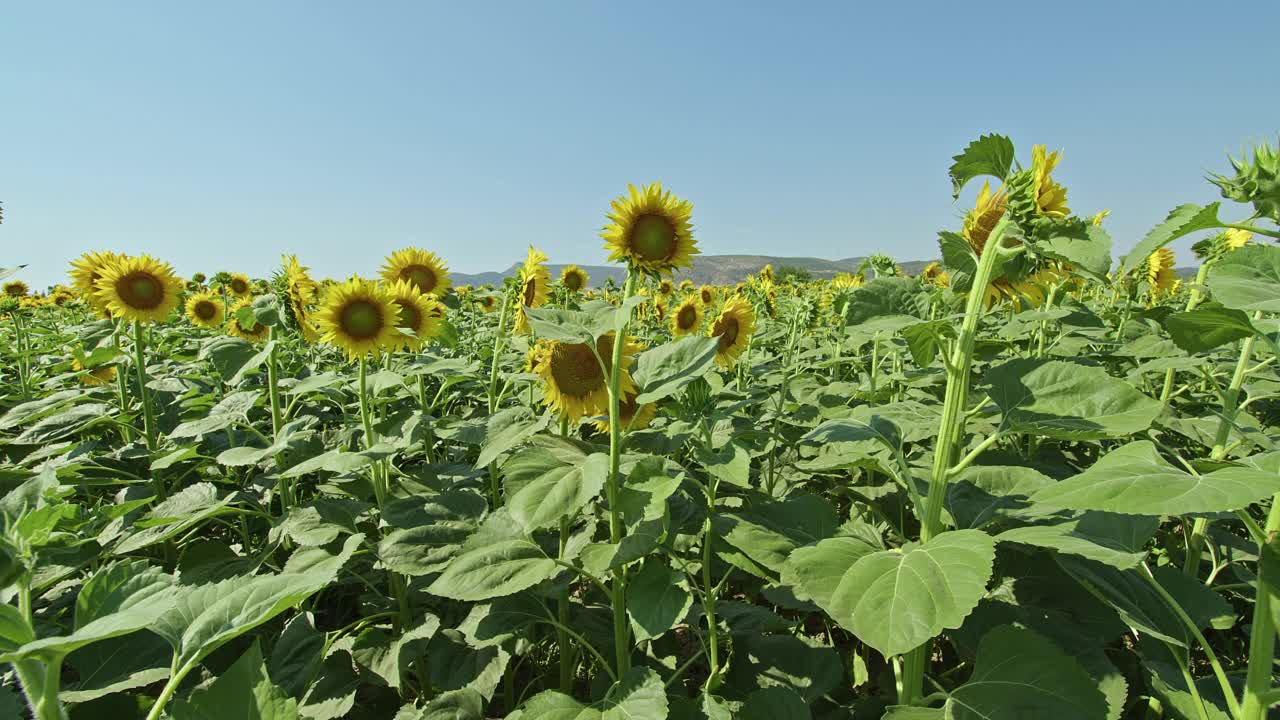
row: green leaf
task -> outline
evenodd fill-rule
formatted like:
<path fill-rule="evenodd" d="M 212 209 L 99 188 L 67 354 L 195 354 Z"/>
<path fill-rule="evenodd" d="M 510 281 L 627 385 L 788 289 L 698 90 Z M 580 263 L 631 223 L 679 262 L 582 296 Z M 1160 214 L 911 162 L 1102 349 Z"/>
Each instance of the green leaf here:
<path fill-rule="evenodd" d="M 693 381 L 701 377 L 713 367 L 719 344 L 717 338 L 690 336 L 659 345 L 643 352 L 638 355 L 633 376 L 639 392 L 636 402 L 640 404 L 652 403 L 676 393 Z"/>
<path fill-rule="evenodd" d="M 1054 480 L 1029 467 L 993 465 L 989 466 L 974 465 L 966 469 L 946 485 L 946 506 L 957 528 L 979 528 L 992 521 L 1034 516 L 1029 498 L 1037 491 L 1054 484 Z"/>
<path fill-rule="evenodd" d="M 793 689 L 782 687 L 769 687 L 754 691 L 746 699 L 741 711 L 737 716 L 741 720 L 776 720 L 783 718 L 790 720 L 805 720 L 813 717 L 804 699 Z"/>
<path fill-rule="evenodd" d="M 153 507 L 150 511 L 134 522 L 135 532 L 127 536 L 112 551 L 118 555 L 126 555 L 154 544 L 171 538 L 210 519 L 230 512 L 229 506 L 235 498 L 235 493 L 228 493 L 219 498 L 217 487 L 207 481 L 189 485 Z"/>
<path fill-rule="evenodd" d="M 1006 625 L 995 628 L 984 636 L 979 646 L 973 674 L 965 684 L 952 691 L 947 702 L 947 717 L 953 720 L 1023 720 L 1030 717 L 1090 719 L 1103 720 L 1108 716 L 1106 700 L 1088 673 L 1050 641 L 1031 631 Z"/>
<path fill-rule="evenodd" d="M 834 534 L 838 525 L 837 511 L 827 499 L 802 492 L 795 493 L 781 501 L 758 502 L 748 511 L 721 513 L 713 518 L 713 527 L 725 542 L 740 550 L 753 560 L 775 572 L 781 571 L 789 555 L 798 547 L 817 542 Z"/>
<path fill-rule="evenodd" d="M 290 697 L 268 677 L 259 646 L 256 640 L 247 652 L 228 669 L 216 677 L 209 686 L 195 689 L 187 700 L 174 703 L 170 708 L 175 720 L 223 720 L 230 718 L 249 720 L 292 720 L 298 717 L 297 701 Z"/>
<path fill-rule="evenodd" d="M 1274 246 L 1250 243 L 1229 253 L 1210 268 L 1205 282 L 1215 299 L 1227 307 L 1244 311 L 1280 312 L 1280 248 Z"/>
<path fill-rule="evenodd" d="M 1112 263 L 1111 254 L 1112 240 L 1103 227 L 1089 224 L 1070 224 L 1054 227 L 1060 233 L 1036 244 L 1037 251 L 1050 258 L 1070 264 L 1076 272 L 1080 272 L 1099 282 L 1104 282 Z"/>
<path fill-rule="evenodd" d="M 467 688 L 440 693 L 425 705 L 419 715 L 415 716 L 417 720 L 484 720 L 484 698 L 475 690 Z"/>
<path fill-rule="evenodd" d="M 111 406 L 100 403 L 89 403 L 69 408 L 43 418 L 18 435 L 13 441 L 20 444 L 46 444 L 65 438 L 94 426 L 108 421 L 114 410 Z"/>
<path fill-rule="evenodd" d="M 983 176 L 991 176 L 999 180 L 1005 180 L 1013 166 L 1015 157 L 1014 145 L 1008 137 L 996 134 L 986 134 L 971 142 L 960 154 L 953 157 L 953 163 L 948 172 L 953 188 L 953 199 L 958 198 L 963 187 L 972 179 Z"/>
<path fill-rule="evenodd" d="M 909 545 L 900 550 L 863 553 L 861 547 L 849 542 L 820 544 L 816 550 L 796 558 L 793 563 L 807 593 L 838 623 L 885 656 L 904 654 L 949 629 L 957 629 L 983 596 L 995 556 L 994 540 L 979 530 L 958 530 L 940 534 L 926 543 Z M 830 582 L 843 563 L 844 569 L 833 589 Z"/>
<path fill-rule="evenodd" d="M 1163 325 L 1179 348 L 1193 353 L 1204 352 L 1253 335 L 1256 331 L 1247 314 L 1243 310 L 1230 309 L 1216 303 L 1206 303 L 1188 312 L 1172 313 L 1165 317 Z"/>
<path fill-rule="evenodd" d="M 1238 510 L 1280 491 L 1280 475 L 1247 466 L 1229 466 L 1200 475 L 1193 475 L 1164 461 L 1150 441 L 1135 441 L 1110 452 L 1084 472 L 1039 491 L 1032 496 L 1032 501 L 1049 506 L 1081 510 L 1098 510 L 1136 515 L 1165 516 Z"/>
<path fill-rule="evenodd" d="M 877 318 L 888 316 L 896 316 L 907 323 L 928 318 L 931 305 L 930 295 L 915 278 L 885 277 L 876 279 L 852 290 L 846 314 L 846 324 L 852 328 Z M 902 319 L 907 315 L 911 319 Z M 898 327 L 891 330 L 896 333 Z"/>
<path fill-rule="evenodd" d="M 1128 273 L 1145 261 L 1153 252 L 1173 241 L 1192 233 L 1222 226 L 1216 215 L 1221 203 L 1215 202 L 1205 206 L 1190 204 L 1184 204 L 1172 210 L 1164 222 L 1152 229 L 1121 261 L 1118 274 Z"/>
<path fill-rule="evenodd" d="M 508 485 L 506 506 L 513 517 L 529 532 L 558 525 L 561 519 L 575 515 L 593 499 L 600 495 L 609 471 L 609 456 L 601 453 L 579 455 L 570 462 L 566 462 L 545 448 L 535 447 L 516 455 L 503 466 L 509 480 L 515 475 L 520 479 L 515 489 Z M 513 466 L 519 470 L 513 474 Z"/>
<path fill-rule="evenodd" d="M 1080 556 L 1122 569 L 1133 568 L 1140 564 L 1146 555 L 1145 546 L 1159 526 L 1159 517 L 1128 515 L 1090 511 L 1079 517 L 1049 524 L 1034 525 L 1008 530 L 996 536 L 996 541 L 1020 543 Z"/>
<path fill-rule="evenodd" d="M 268 667 L 269 674 L 288 695 L 297 698 L 302 697 L 321 666 L 326 636 L 315 628 L 312 613 L 300 613 L 287 623 L 273 647 Z"/>
<path fill-rule="evenodd" d="M 485 467 L 500 455 L 513 449 L 544 429 L 548 421 L 546 416 L 538 416 L 529 408 L 522 406 L 515 406 L 500 411 L 489 418 L 486 425 L 485 437 L 475 467 L 480 468 Z"/>
<path fill-rule="evenodd" d="M 549 308 L 526 308 L 525 312 L 533 331 L 537 337 L 555 341 L 573 344 L 586 344 L 593 343 L 597 336 L 612 330 L 612 324 L 602 327 L 597 327 L 596 321 L 590 313 L 580 311 Z"/>
<path fill-rule="evenodd" d="M 538 545 L 527 539 L 507 539 L 475 547 L 463 552 L 450 562 L 441 575 L 427 588 L 427 592 L 438 596 L 465 601 L 480 601 L 512 594 L 533 586 L 551 577 L 557 571 L 556 563 L 544 553 Z"/>
<path fill-rule="evenodd" d="M 200 437 L 215 432 L 222 431 L 236 423 L 245 421 L 248 413 L 257 403 L 262 395 L 261 391 L 254 390 L 236 392 L 226 396 L 201 417 L 178 425 L 168 436 L 172 440 Z"/>
<path fill-rule="evenodd" d="M 983 379 L 992 402 L 1003 412 L 1002 427 L 1009 431 L 1069 440 L 1101 439 L 1128 435 L 1146 430 L 1163 409 L 1160 402 L 1141 393 L 1126 382 L 1113 377 L 1100 368 L 1053 360 L 1016 359 L 991 368 Z"/>
<path fill-rule="evenodd" d="M 643 563 L 642 569 L 627 581 L 627 608 L 632 624 L 636 641 L 646 641 L 660 636 L 684 618 L 692 604 L 692 596 L 687 590 L 684 574 L 673 569 L 668 562 L 651 559 Z"/>

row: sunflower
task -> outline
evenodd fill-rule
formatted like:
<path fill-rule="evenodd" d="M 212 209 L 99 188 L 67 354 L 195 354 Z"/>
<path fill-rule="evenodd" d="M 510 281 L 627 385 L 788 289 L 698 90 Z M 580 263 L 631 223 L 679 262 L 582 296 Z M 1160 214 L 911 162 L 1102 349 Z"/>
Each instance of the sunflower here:
<path fill-rule="evenodd" d="M 266 340 L 270 332 L 268 326 L 261 323 L 255 323 L 251 329 L 246 328 L 240 321 L 239 315 L 241 310 L 253 307 L 253 300 L 249 298 L 242 298 L 233 305 L 229 314 L 227 325 L 227 331 L 229 335 L 240 338 L 249 342 L 260 342 Z"/>
<path fill-rule="evenodd" d="M 672 313 L 670 327 L 672 335 L 676 337 L 686 336 L 697 332 L 702 323 L 703 315 L 703 304 L 695 296 L 690 296 L 681 302 Z"/>
<path fill-rule="evenodd" d="M 1005 212 L 1007 196 L 1000 187 L 995 193 L 991 192 L 989 180 L 984 182 L 975 203 L 974 208 L 966 214 L 963 223 L 962 234 L 976 255 L 981 256 L 990 233 Z"/>
<path fill-rule="evenodd" d="M 691 257 L 699 253 L 692 235 L 691 215 L 693 206 L 691 201 L 678 199 L 668 191 L 664 192 L 660 183 L 656 182 L 637 189 L 634 185 L 628 185 L 628 195 L 614 200 L 607 216 L 610 222 L 601 232 L 611 262 L 626 261 L 643 270 L 668 275 L 674 268 L 691 266 Z"/>
<path fill-rule="evenodd" d="M 1160 294 L 1171 292 L 1177 279 L 1174 269 L 1175 257 L 1173 250 L 1167 247 L 1162 247 L 1151 254 L 1146 261 L 1144 271 L 1145 278 L 1151 286 L 1153 297 Z"/>
<path fill-rule="evenodd" d="M 657 293 L 661 296 L 668 296 L 672 294 L 675 288 L 674 284 L 669 278 L 663 278 L 658 284 Z"/>
<path fill-rule="evenodd" d="M 322 339 L 342 349 L 350 360 L 371 354 L 378 354 L 385 348 L 394 347 L 398 341 L 399 309 L 390 292 L 374 283 L 357 277 L 353 277 L 348 281 L 329 290 L 316 315 L 317 325 L 321 332 Z"/>
<path fill-rule="evenodd" d="M 538 374 L 541 364 L 547 356 L 552 344 L 550 340 L 542 338 L 536 341 L 529 349 L 526 354 L 525 363 L 525 371 L 532 374 Z"/>
<path fill-rule="evenodd" d="M 101 310 L 102 303 L 97 296 L 98 290 L 96 284 L 106 266 L 122 258 L 118 253 L 99 251 L 84 254 L 72 262 L 69 274 L 73 286 L 92 307 Z"/>
<path fill-rule="evenodd" d="M 594 351 L 590 344 L 551 341 L 537 367 L 547 404 L 571 422 L 583 417 L 608 413 L 609 383 L 614 340 L 614 333 L 609 333 L 596 340 Z M 622 354 L 621 389 L 623 397 L 636 391 L 629 370 L 640 347 L 633 342 L 627 341 Z"/>
<path fill-rule="evenodd" d="M 582 269 L 575 265 L 568 265 L 562 271 L 560 277 L 560 283 L 569 291 L 575 293 L 582 291 L 587 285 L 589 278 L 588 274 Z"/>
<path fill-rule="evenodd" d="M 699 297 L 703 306 L 709 306 L 713 304 L 716 298 L 716 292 L 715 288 L 709 285 L 704 285 L 699 288 Z"/>
<path fill-rule="evenodd" d="M 398 318 L 395 324 L 397 333 L 390 345 L 395 349 L 405 348 L 412 352 L 418 352 L 422 347 L 438 330 L 438 322 L 442 315 L 442 305 L 431 296 L 422 294 L 415 285 L 406 280 L 400 280 L 390 284 L 386 288 L 398 310 Z M 411 331 L 406 335 L 401 329 Z"/>
<path fill-rule="evenodd" d="M 49 300 L 50 304 L 61 307 L 72 301 L 76 298 L 76 294 L 74 290 L 62 285 L 58 285 L 50 295 Z"/>
<path fill-rule="evenodd" d="M 3 293 L 9 297 L 22 298 L 26 297 L 30 292 L 29 286 L 24 282 L 20 280 L 15 280 L 4 283 L 3 287 Z"/>
<path fill-rule="evenodd" d="M 654 316 L 658 322 L 664 321 L 667 316 L 669 309 L 669 304 L 667 298 L 659 295 L 653 302 L 653 312 Z"/>
<path fill-rule="evenodd" d="M 737 359 L 745 349 L 755 328 L 755 310 L 748 301 L 740 297 L 733 297 L 724 304 L 719 315 L 708 329 L 708 336 L 718 338 L 719 344 L 715 360 L 723 368 L 731 368 Z"/>
<path fill-rule="evenodd" d="M 775 273 L 771 264 L 765 264 L 758 273 L 758 277 L 761 281 L 772 282 L 775 278 Z"/>
<path fill-rule="evenodd" d="M 134 257 L 123 257 L 104 267 L 96 285 L 101 302 L 112 315 L 126 320 L 147 323 L 166 320 L 179 305 L 183 284 L 168 264 L 156 260 L 146 255 Z"/>
<path fill-rule="evenodd" d="M 949 273 L 942 267 L 940 263 L 935 261 L 928 264 L 921 273 L 921 278 L 927 283 L 944 288 L 949 287 L 950 279 Z"/>
<path fill-rule="evenodd" d="M 451 285 L 447 267 L 443 260 L 434 253 L 416 248 L 407 248 L 394 252 L 386 258 L 380 277 L 388 283 L 404 280 L 415 286 L 422 294 L 442 296 L 447 293 Z"/>
<path fill-rule="evenodd" d="M 87 369 L 79 358 L 72 358 L 72 370 L 78 374 L 79 383 L 86 386 L 99 386 L 106 385 L 115 381 L 117 376 L 117 371 L 114 365 L 104 365 Z"/>
<path fill-rule="evenodd" d="M 231 273 L 228 277 L 225 287 L 230 294 L 239 298 L 247 298 L 252 295 L 253 285 L 247 275 L 240 273 Z"/>
<path fill-rule="evenodd" d="M 187 299 L 185 307 L 186 314 L 191 323 L 199 327 L 212 328 L 220 326 L 223 322 L 225 314 L 225 307 L 222 301 L 208 292 L 195 293 Z"/>
<path fill-rule="evenodd" d="M 497 309 L 499 300 L 497 296 L 492 294 L 484 294 L 477 297 L 476 302 L 482 312 L 491 313 Z"/>
<path fill-rule="evenodd" d="M 647 403 L 641 406 L 637 406 L 636 399 L 639 395 L 635 393 L 627 393 L 620 403 L 620 422 L 621 428 L 624 432 L 643 429 L 649 426 L 656 415 L 657 409 L 653 403 Z M 609 417 L 605 414 L 594 419 L 592 423 L 595 429 L 601 433 L 608 433 L 610 429 Z"/>
<path fill-rule="evenodd" d="M 1229 251 L 1238 249 L 1248 243 L 1252 238 L 1252 233 L 1248 231 L 1234 228 L 1224 230 L 1223 237 L 1224 247 Z"/>
<path fill-rule="evenodd" d="M 1036 204 L 1041 214 L 1060 219 L 1066 218 L 1070 213 L 1067 203 L 1066 188 L 1052 179 L 1051 174 L 1061 159 L 1062 151 L 1047 152 L 1045 145 L 1033 145 L 1032 169 L 1034 174 L 1034 187 Z"/>
<path fill-rule="evenodd" d="M 515 325 L 515 332 L 519 334 L 527 333 L 529 329 L 528 319 L 525 313 L 526 309 L 539 307 L 547 301 L 550 278 L 550 274 L 545 264 L 548 259 L 546 255 L 530 246 L 526 260 L 520 272 L 520 306 Z"/>
<path fill-rule="evenodd" d="M 678 288 L 680 291 L 685 292 L 691 291 L 694 287 L 692 280 L 686 279 L 680 282 Z"/>

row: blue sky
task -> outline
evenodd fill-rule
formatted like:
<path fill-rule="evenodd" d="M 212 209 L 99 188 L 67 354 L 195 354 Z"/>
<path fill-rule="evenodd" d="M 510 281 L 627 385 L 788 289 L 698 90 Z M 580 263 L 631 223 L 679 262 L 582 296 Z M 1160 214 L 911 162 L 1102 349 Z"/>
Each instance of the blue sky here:
<path fill-rule="evenodd" d="M 267 274 L 282 252 L 296 253 L 320 275 L 372 274 L 388 251 L 412 244 L 437 251 L 459 272 L 505 269 L 535 243 L 556 261 L 601 264 L 606 256 L 596 235 L 609 201 L 630 183 L 659 180 L 694 202 L 698 242 L 705 253 L 767 253 L 839 258 L 884 251 L 902 260 L 934 258 L 936 230 L 956 226 L 976 187 L 952 204 L 946 172 L 951 156 L 980 133 L 998 131 L 1013 136 L 1024 162 L 1034 141 L 1067 151 L 1058 173 L 1078 214 L 1111 208 L 1108 227 L 1123 250 L 1179 203 L 1217 199 L 1202 174 L 1227 168 L 1225 154 L 1280 132 L 1280 97 L 1271 84 L 1276 57 L 1263 29 L 1280 25 L 1280 3 L 1078 3 L 430 2 L 137 2 L 10 2 L 0 21 L 0 194 L 7 220 L 0 227 L 0 266 L 30 263 L 22 276 L 37 287 L 61 280 L 68 260 L 89 248 L 149 254 L 171 261 L 182 274 L 223 269 Z"/>

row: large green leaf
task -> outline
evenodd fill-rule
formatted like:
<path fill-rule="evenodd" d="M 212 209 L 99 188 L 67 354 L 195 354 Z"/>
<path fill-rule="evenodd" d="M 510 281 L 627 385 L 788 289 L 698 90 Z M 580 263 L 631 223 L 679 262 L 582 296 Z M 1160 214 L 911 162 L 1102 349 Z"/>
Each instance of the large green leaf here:
<path fill-rule="evenodd" d="M 795 493 L 781 501 L 759 502 L 747 511 L 721 513 L 713 518 L 713 527 L 725 542 L 740 550 L 753 560 L 775 572 L 780 572 L 789 555 L 798 547 L 816 542 L 834 534 L 838 524 L 837 511 L 826 498 L 805 493 Z"/>
<path fill-rule="evenodd" d="M 1113 451 L 1099 460 L 1084 472 L 1040 490 L 1032 496 L 1032 501 L 1049 506 L 1081 510 L 1099 510 L 1116 513 L 1159 516 L 1230 511 L 1240 509 L 1280 491 L 1280 475 L 1247 466 L 1230 466 L 1199 475 L 1194 475 L 1165 461 L 1150 441 L 1135 441 Z"/>
<path fill-rule="evenodd" d="M 1190 311 L 1173 313 L 1165 317 L 1163 324 L 1177 346 L 1191 353 L 1203 352 L 1253 335 L 1256 331 L 1247 314 L 1241 310 L 1227 308 L 1217 303 L 1205 303 Z"/>
<path fill-rule="evenodd" d="M 611 687 L 604 700 L 589 706 L 582 703 L 570 696 L 556 691 L 546 691 L 533 697 L 515 714 L 508 717 L 515 720 L 663 720 L 668 717 L 668 702 L 663 682 L 651 668 L 633 668 Z"/>
<path fill-rule="evenodd" d="M 978 530 L 958 530 L 940 534 L 926 543 L 908 545 L 902 549 L 867 553 L 855 542 L 829 540 L 792 560 L 805 591 L 843 627 L 886 656 L 899 655 L 916 648 L 947 629 L 957 628 L 982 597 L 996 554 L 992 538 Z M 844 569 L 832 588 L 832 581 L 840 567 Z"/>
<path fill-rule="evenodd" d="M 1220 203 L 1215 202 L 1205 206 L 1190 204 L 1184 204 L 1172 210 L 1164 222 L 1154 228 L 1126 255 L 1122 258 L 1119 270 L 1120 275 L 1129 272 L 1146 260 L 1152 253 L 1171 242 L 1194 232 L 1219 227 L 1222 223 L 1216 218 Z"/>
<path fill-rule="evenodd" d="M 548 421 L 546 416 L 537 416 L 530 408 L 519 406 L 503 409 L 487 420 L 484 440 L 479 457 L 474 467 L 485 467 L 500 455 L 513 449 L 545 428 Z"/>
<path fill-rule="evenodd" d="M 1099 439 L 1124 436 L 1146 430 L 1163 409 L 1161 403 L 1135 390 L 1130 384 L 1109 375 L 1100 368 L 1053 360 L 1016 359 L 991 368 L 983 379 L 990 398 L 1003 412 L 1002 427 L 1008 431 L 1072 440 Z"/>
<path fill-rule="evenodd" d="M 1271 245 L 1249 244 L 1229 253 L 1210 268 L 1206 281 L 1214 299 L 1226 307 L 1246 311 L 1280 312 L 1280 248 Z"/>
<path fill-rule="evenodd" d="M 659 345 L 643 352 L 638 355 L 633 376 L 639 392 L 636 402 L 642 404 L 651 403 L 676 393 L 691 382 L 701 377 L 713 367 L 719 344 L 718 338 L 692 336 Z"/>
<path fill-rule="evenodd" d="M 627 583 L 627 608 L 637 641 L 643 641 L 658 637 L 669 630 L 682 620 L 692 604 L 692 597 L 687 588 L 684 573 L 672 569 L 669 563 L 651 558 Z"/>
<path fill-rule="evenodd" d="M 1001 181 L 1006 178 L 1013 166 L 1015 157 L 1014 145 L 1008 137 L 997 134 L 986 134 L 971 142 L 960 154 L 953 157 L 953 163 L 948 172 L 953 188 L 953 199 L 958 197 L 964 186 L 975 177 L 990 176 Z"/>
<path fill-rule="evenodd" d="M 512 594 L 533 586 L 551 577 L 556 571 L 556 562 L 545 554 L 539 546 L 530 540 L 515 538 L 480 545 L 459 554 L 426 590 L 432 594 L 457 600 L 480 601 Z"/>
<path fill-rule="evenodd" d="M 1090 511 L 1078 517 L 1051 523 L 1010 529 L 996 536 L 997 541 L 1019 543 L 1046 548 L 1057 552 L 1077 555 L 1123 569 L 1135 567 L 1146 557 L 1144 546 L 1151 538 L 1159 525 L 1159 518 L 1139 515 L 1127 515 Z"/>
<path fill-rule="evenodd" d="M 1057 233 L 1046 240 L 1037 243 L 1036 248 L 1042 255 L 1071 265 L 1074 270 L 1100 282 L 1104 280 L 1112 265 L 1111 254 L 1112 240 L 1104 228 L 1089 224 L 1066 224 L 1055 229 Z"/>
<path fill-rule="evenodd" d="M 556 452 L 544 446 L 536 446 L 523 451 L 509 459 L 502 468 L 507 480 L 507 507 L 511 515 L 529 532 L 557 525 L 562 518 L 573 516 L 601 493 L 609 470 L 609 456 L 602 453 L 585 454 L 568 451 Z"/>
<path fill-rule="evenodd" d="M 175 720 L 223 720 L 230 718 L 249 720 L 292 720 L 298 717 L 296 700 L 290 697 L 269 679 L 258 643 L 254 642 L 246 653 L 228 669 L 217 676 L 209 686 L 195 689 L 187 700 L 174 703 L 170 709 Z"/>

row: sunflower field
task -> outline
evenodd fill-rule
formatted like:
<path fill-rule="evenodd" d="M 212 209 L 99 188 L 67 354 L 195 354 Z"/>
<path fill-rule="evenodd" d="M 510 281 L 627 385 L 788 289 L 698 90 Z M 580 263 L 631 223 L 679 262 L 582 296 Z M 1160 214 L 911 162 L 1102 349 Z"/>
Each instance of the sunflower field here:
<path fill-rule="evenodd" d="M 735 286 L 696 286 L 680 275 L 698 253 L 693 203 L 655 183 L 631 188 L 604 210 L 604 248 L 627 280 L 597 284 L 577 265 L 552 278 L 546 255 L 531 246 L 517 274 L 496 288 L 456 285 L 439 255 L 413 247 L 389 255 L 376 278 L 318 279 L 293 255 L 261 278 L 228 271 L 182 278 L 162 259 L 95 250 L 74 261 L 65 284 L 34 295 L 15 268 L 0 275 L 0 719 L 480 720 L 842 719 L 977 720 L 1168 718 L 1261 720 L 1280 699 L 1275 670 L 1280 591 L 1280 153 L 1263 143 L 1208 180 L 1220 201 L 1180 205 L 1115 259 L 1104 211 L 1077 216 L 1054 172 L 1063 154 L 986 134 L 957 155 L 949 173 L 955 195 L 974 182 L 976 204 L 938 238 L 941 260 L 911 277 L 890 256 L 869 257 L 860 272 L 811 281 L 764 268 Z M 1171 242 L 1193 242 L 1197 273 L 1179 278 Z"/>

